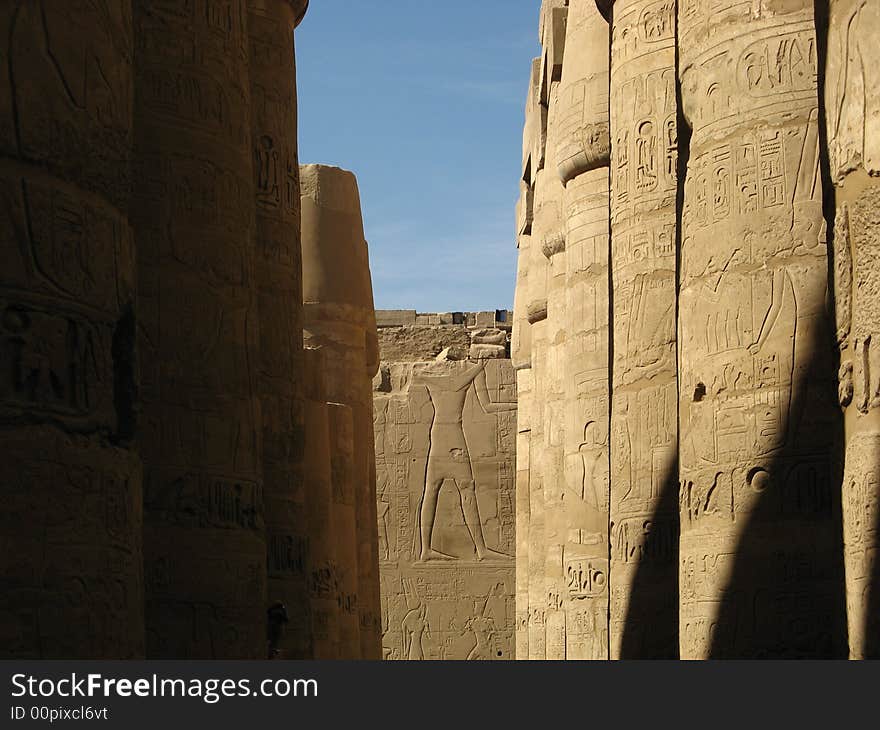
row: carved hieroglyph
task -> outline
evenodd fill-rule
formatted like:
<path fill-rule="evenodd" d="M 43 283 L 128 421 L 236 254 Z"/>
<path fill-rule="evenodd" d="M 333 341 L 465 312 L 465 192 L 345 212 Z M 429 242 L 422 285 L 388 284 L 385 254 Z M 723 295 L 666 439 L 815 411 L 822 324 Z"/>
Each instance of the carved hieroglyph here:
<path fill-rule="evenodd" d="M 127 211 L 130 186 L 133 34 L 130 2 L 26 2 L 2 3 L 0 57 L 6 71 L 0 84 L 0 198 L 2 202 L 0 253 L 0 530 L 4 547 L 0 568 L 0 656 L 6 659 L 124 659 L 144 657 L 141 466 L 129 444 L 135 427 L 134 299 L 135 263 Z"/>
<path fill-rule="evenodd" d="M 489 660 L 513 658 L 514 609 L 515 489 L 516 388 L 514 372 L 508 359 L 484 360 L 384 363 L 374 396 L 374 419 L 378 480 L 378 515 L 383 611 L 383 654 L 386 659 L 454 659 Z"/>
<path fill-rule="evenodd" d="M 837 427 L 826 307 L 827 259 L 819 159 L 814 12 L 813 1 L 759 2 L 681 0 L 678 5 L 680 80 L 684 114 L 692 130 L 682 213 L 679 340 L 680 438 L 680 645 L 682 658 L 764 656 L 827 656 L 837 653 L 839 531 L 835 531 L 832 445 Z"/>
<path fill-rule="evenodd" d="M 284 658 L 307 658 L 310 654 L 310 628 L 307 579 L 303 569 L 305 557 L 303 470 L 302 337 L 302 316 L 299 167 L 297 152 L 297 110 L 293 29 L 305 12 L 307 0 L 248 0 L 249 57 L 253 159 L 256 194 L 255 265 L 260 338 L 259 388 L 262 423 L 264 492 L 268 571 L 268 604 L 283 603 L 288 618 L 282 641 L 276 648 Z"/>
<path fill-rule="evenodd" d="M 677 119 L 675 64 L 675 0 L 616 0 L 613 5 L 611 68 L 612 197 L 611 204 L 614 345 L 613 364 L 613 400 L 611 412 L 611 658 L 671 658 L 678 655 L 677 543 L 678 539 L 677 488 L 676 279 Z"/>
<path fill-rule="evenodd" d="M 131 216 L 138 248 L 139 332 L 142 408 L 139 442 L 144 463 L 145 557 L 147 656 L 154 658 L 263 658 L 266 644 L 266 553 L 261 464 L 262 437 L 253 364 L 257 363 L 257 305 L 254 283 L 254 186 L 251 137 L 247 15 L 245 0 L 224 3 L 135 1 L 135 191 Z"/>
<path fill-rule="evenodd" d="M 608 659 L 608 636 L 609 572 L 608 568 L 609 430 L 609 223 L 608 24 L 598 11 L 594 0 L 572 0 L 569 4 L 565 60 L 558 95 L 554 132 L 556 169 L 565 187 L 565 295 L 564 300 L 565 344 L 558 367 L 563 378 L 563 408 L 559 416 L 564 433 L 564 462 L 559 487 L 562 491 L 560 529 L 562 583 L 559 593 L 565 616 L 565 659 Z"/>
<path fill-rule="evenodd" d="M 372 379 L 378 368 L 378 344 L 367 246 L 364 236 L 357 182 L 353 174 L 338 168 L 319 165 L 301 166 L 304 338 L 306 346 L 321 346 L 325 355 L 327 400 L 349 406 L 352 410 L 354 441 L 354 475 L 358 539 L 358 607 L 360 618 L 361 658 L 376 659 L 381 656 L 381 618 L 380 614 L 375 464 L 372 413 Z"/>
<path fill-rule="evenodd" d="M 880 6 L 867 0 L 833 0 L 830 4 L 830 23 L 825 88 L 826 116 L 831 175 L 836 186 L 837 212 L 834 234 L 835 301 L 837 320 L 837 336 L 841 354 L 839 397 L 845 409 L 846 447 L 842 505 L 843 511 L 850 658 L 876 658 L 880 652 L 880 619 L 877 614 L 877 559 L 880 481 L 880 318 L 878 259 L 880 252 L 880 184 L 876 179 L 880 172 L 880 74 L 877 70 L 876 44 L 880 28 Z"/>

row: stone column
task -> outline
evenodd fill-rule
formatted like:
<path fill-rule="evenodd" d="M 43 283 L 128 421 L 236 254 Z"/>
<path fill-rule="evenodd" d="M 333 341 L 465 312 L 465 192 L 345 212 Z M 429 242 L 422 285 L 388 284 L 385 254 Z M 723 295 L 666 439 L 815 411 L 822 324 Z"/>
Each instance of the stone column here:
<path fill-rule="evenodd" d="M 288 619 L 279 649 L 284 658 L 303 658 L 310 655 L 310 627 L 307 580 L 303 569 L 305 558 L 305 505 L 303 492 L 302 325 L 299 164 L 297 150 L 297 105 L 293 30 L 305 13 L 307 0 L 248 0 L 249 57 L 253 159 L 256 194 L 255 274 L 260 334 L 259 391 L 262 420 L 264 496 L 268 558 L 268 602 L 284 604 Z"/>
<path fill-rule="evenodd" d="M 517 419 L 518 427 L 516 453 L 516 549 L 515 572 L 516 582 L 515 605 L 515 659 L 520 660 L 528 660 L 529 656 L 529 540 L 530 518 L 530 458 L 531 436 L 530 422 L 523 423 L 522 419 L 527 416 L 532 406 L 528 404 L 525 409 L 520 408 L 524 400 L 531 401 L 533 385 L 531 369 L 516 371 L 518 402 Z"/>
<path fill-rule="evenodd" d="M 825 101 L 830 170 L 836 188 L 837 212 L 834 234 L 834 262 L 837 335 L 841 356 L 840 379 L 840 403 L 845 409 L 846 444 L 843 506 L 849 649 L 851 659 L 880 657 L 880 615 L 877 610 L 878 590 L 877 562 L 880 479 L 880 313 L 876 295 L 880 285 L 877 264 L 880 236 L 877 232 L 880 207 L 880 139 L 878 135 L 880 84 L 875 47 L 880 29 L 880 7 L 866 0 L 831 0 L 825 82 Z"/>
<path fill-rule="evenodd" d="M 566 627 L 563 599 L 565 587 L 562 552 L 565 538 L 563 494 L 564 405 L 563 365 L 566 343 L 565 317 L 566 275 L 564 187 L 556 172 L 556 147 L 560 128 L 559 101 L 559 83 L 563 72 L 568 11 L 567 3 L 560 0 L 543 0 L 539 32 L 542 44 L 542 71 L 540 91 L 541 102 L 547 106 L 547 135 L 544 170 L 538 172 L 542 178 L 536 188 L 541 203 L 536 212 L 539 219 L 537 243 L 548 261 L 546 338 L 547 344 L 542 377 L 545 394 L 541 405 L 544 422 L 543 465 L 544 483 L 546 648 L 546 659 L 565 659 Z"/>
<path fill-rule="evenodd" d="M 526 102 L 523 144 L 521 191 L 516 213 L 517 222 L 518 266 L 514 308 L 514 322 L 511 345 L 511 360 L 516 373 L 518 397 L 517 419 L 518 427 L 517 457 L 516 576 L 516 659 L 529 660 L 529 636 L 533 613 L 530 608 L 530 577 L 533 552 L 531 547 L 532 531 L 535 527 L 531 518 L 531 485 L 532 465 L 529 455 L 534 404 L 533 395 L 534 375 L 532 371 L 532 325 L 529 314 L 532 301 L 531 281 L 539 277 L 529 277 L 533 254 L 531 240 L 534 212 L 534 179 L 532 171 L 538 157 L 535 151 L 535 138 L 544 136 L 543 126 L 546 116 L 535 100 L 540 70 L 540 59 L 534 59 L 531 68 L 530 83 Z"/>
<path fill-rule="evenodd" d="M 682 209 L 679 342 L 680 470 L 680 641 L 682 657 L 823 657 L 837 655 L 843 591 L 838 567 L 840 546 L 832 445 L 836 437 L 835 388 L 826 302 L 828 265 L 819 166 L 814 8 L 813 0 L 752 4 L 682 0 L 678 7 L 679 74 L 684 115 L 692 131 Z M 666 15 L 641 22 L 649 34 L 665 34 Z"/>
<path fill-rule="evenodd" d="M 139 350 L 143 400 L 140 441 L 145 467 L 144 495 L 147 650 L 148 658 L 237 659 L 265 657 L 266 641 L 266 551 L 262 482 L 262 432 L 254 364 L 259 363 L 257 304 L 253 253 L 255 196 L 252 157 L 248 57 L 247 7 L 244 0 L 215 3 L 202 0 L 161 2 L 135 0 L 135 189 L 131 216 L 138 248 L 139 300 Z"/>
<path fill-rule="evenodd" d="M 527 316 L 529 258 L 531 242 L 531 189 L 523 182 L 518 214 L 518 266 L 514 308 L 514 320 L 511 345 L 511 359 L 516 375 L 518 399 L 517 416 L 516 499 L 516 530 L 515 657 L 520 660 L 528 659 L 529 573 L 529 540 L 530 508 L 529 503 L 531 418 L 532 400 L 531 343 L 530 326 Z"/>
<path fill-rule="evenodd" d="M 307 347 L 304 351 L 305 400 L 304 407 L 306 427 L 305 436 L 305 474 L 309 556 L 307 563 L 313 660 L 339 659 L 340 621 L 338 598 L 338 576 L 336 551 L 337 537 L 333 530 L 332 463 L 331 451 L 330 406 L 327 401 L 327 356 L 323 349 Z"/>
<path fill-rule="evenodd" d="M 677 121 L 675 27 L 675 1 L 658 4 L 652 0 L 616 0 L 613 5 L 611 71 L 612 198 L 611 213 L 614 343 L 611 430 L 611 658 L 676 658 L 678 653 L 677 381 L 676 338 Z"/>
<path fill-rule="evenodd" d="M 564 372 L 563 368 L 566 351 L 566 265 L 564 201 L 565 190 L 556 170 L 556 149 L 558 130 L 558 80 L 550 91 L 550 100 L 545 168 L 538 173 L 535 242 L 547 260 L 547 317 L 543 325 L 547 344 L 537 352 L 544 397 L 539 401 L 543 422 L 542 465 L 543 478 L 545 563 L 544 606 L 546 613 L 546 659 L 565 659 L 566 627 L 564 607 L 565 583 L 563 557 L 566 529 L 566 509 L 563 503 L 565 413 Z"/>
<path fill-rule="evenodd" d="M 0 245 L 0 494 L 3 504 L 0 528 L 5 547 L 0 565 L 0 628 L 3 659 L 136 659 L 144 656 L 141 465 L 131 444 L 135 426 L 135 263 L 128 213 L 132 135 L 132 69 L 133 41 L 131 3 L 39 2 L 29 1 L 2 3 L 0 55 L 5 71 L 0 87 L 0 198 L 2 202 Z"/>
<path fill-rule="evenodd" d="M 372 400 L 372 379 L 378 368 L 378 351 L 367 248 L 364 238 L 359 195 L 354 175 L 341 169 L 317 165 L 301 167 L 304 322 L 305 345 L 321 345 L 325 352 L 328 400 L 351 406 L 354 424 L 356 504 L 358 538 L 359 602 L 361 654 L 364 659 L 381 658 L 381 625 L 378 566 L 378 522 L 376 502 Z"/>
<path fill-rule="evenodd" d="M 531 422 L 530 457 L 528 578 L 529 608 L 529 659 L 539 660 L 546 658 L 545 639 L 545 590 L 544 503 L 542 466 L 544 429 L 543 418 L 543 373 L 545 372 L 548 266 L 540 241 L 542 235 L 538 212 L 543 203 L 539 181 L 543 173 L 546 142 L 547 109 L 540 102 L 541 58 L 533 60 L 530 88 L 527 102 L 524 141 L 523 176 L 534 193 L 532 236 L 529 251 L 529 285 L 526 306 L 531 341 L 532 399 L 524 404 L 526 411 L 523 422 Z"/>
<path fill-rule="evenodd" d="M 562 585 L 560 591 L 566 618 L 565 659 L 608 659 L 608 518 L 609 346 L 608 227 L 609 199 L 608 72 L 609 38 L 608 24 L 596 8 L 595 0 L 571 0 L 569 7 L 565 58 L 559 90 L 554 155 L 557 172 L 565 188 L 565 291 L 563 311 L 566 341 L 559 367 L 563 378 L 564 472 L 560 479 L 563 512 L 560 524 Z"/>
<path fill-rule="evenodd" d="M 351 407 L 331 402 L 329 407 L 332 502 L 331 526 L 330 531 L 336 549 L 337 589 L 339 612 L 339 658 L 351 660 L 361 658 L 360 631 L 360 618 L 358 610 L 358 554 L 355 485 L 355 453 L 353 416 Z"/>
<path fill-rule="evenodd" d="M 516 527 L 515 658 L 528 659 L 528 550 L 529 504 L 528 500 L 530 427 L 524 427 L 522 420 L 524 410 L 522 400 L 518 398 L 518 419 L 516 477 Z M 530 395 L 530 383 L 526 386 L 526 380 L 531 378 L 531 340 L 526 311 L 526 302 L 528 298 L 528 263 L 531 227 L 531 188 L 521 180 L 521 194 L 517 206 L 517 277 L 514 299 L 514 320 L 511 341 L 511 360 L 516 373 L 518 392 L 524 386 Z"/>

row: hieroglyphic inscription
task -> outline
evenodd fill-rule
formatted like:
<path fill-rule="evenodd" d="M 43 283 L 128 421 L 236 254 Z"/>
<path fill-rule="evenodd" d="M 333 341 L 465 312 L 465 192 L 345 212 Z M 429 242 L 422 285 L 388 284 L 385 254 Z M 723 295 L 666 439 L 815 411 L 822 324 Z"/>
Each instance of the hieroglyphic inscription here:
<path fill-rule="evenodd" d="M 137 389 L 134 342 L 135 261 L 128 216 L 132 135 L 132 15 L 130 2 L 103 3 L 81 0 L 61 3 L 42 1 L 4 3 L 0 13 L 0 61 L 6 70 L 0 88 L 0 400 L 0 496 L 3 502 L 0 619 L 3 659 L 138 659 L 144 655 L 141 465 L 130 447 L 135 425 Z"/>
<path fill-rule="evenodd" d="M 310 620 L 308 616 L 307 583 L 303 572 L 280 569 L 271 562 L 272 546 L 284 541 L 300 544 L 307 538 L 302 491 L 304 448 L 302 389 L 302 272 L 300 238 L 300 196 L 296 130 L 297 119 L 293 30 L 297 19 L 294 6 L 287 0 L 268 0 L 248 3 L 249 65 L 255 206 L 255 268 L 260 337 L 259 390 L 261 401 L 264 488 L 267 540 L 269 549 L 268 604 L 283 603 L 287 618 L 282 639 L 275 648 L 280 658 L 310 658 Z"/>
<path fill-rule="evenodd" d="M 138 248 L 140 365 L 143 376 L 143 411 L 140 443 L 145 463 L 145 538 L 148 656 L 159 658 L 264 658 L 266 642 L 266 549 L 262 486 L 262 434 L 252 365 L 259 363 L 252 251 L 255 197 L 251 143 L 248 14 L 245 0 L 192 0 L 188 2 L 134 2 L 135 44 L 135 169 L 138 179 L 131 213 Z M 253 494 L 253 514 L 248 520 L 216 520 L 208 502 L 169 501 L 168 495 L 189 493 L 191 485 L 206 485 L 233 500 Z"/>
<path fill-rule="evenodd" d="M 666 541 L 677 540 L 676 499 L 664 500 L 664 492 L 676 485 L 677 403 L 675 346 L 676 310 L 676 212 L 678 145 L 675 69 L 675 0 L 615 0 L 612 27 L 611 82 L 612 185 L 611 210 L 614 339 L 611 432 L 611 658 L 655 658 L 676 656 L 677 611 L 675 551 L 654 546 L 659 534 L 667 534 Z"/>
<path fill-rule="evenodd" d="M 813 2 L 791 2 L 772 10 L 763 3 L 681 1 L 678 10 L 680 74 L 684 113 L 693 130 L 682 214 L 679 397 L 681 432 L 680 447 L 681 591 L 680 644 L 682 657 L 767 656 L 829 656 L 837 652 L 836 600 L 837 575 L 832 448 L 835 431 L 833 369 L 824 343 L 832 326 L 825 311 L 827 257 L 820 174 Z"/>
<path fill-rule="evenodd" d="M 376 444 L 383 621 L 383 653 L 386 659 L 513 659 L 514 650 L 514 578 L 513 559 L 515 531 L 515 373 L 509 360 L 494 359 L 479 362 L 383 363 L 391 389 L 381 388 L 374 393 L 374 424 Z"/>

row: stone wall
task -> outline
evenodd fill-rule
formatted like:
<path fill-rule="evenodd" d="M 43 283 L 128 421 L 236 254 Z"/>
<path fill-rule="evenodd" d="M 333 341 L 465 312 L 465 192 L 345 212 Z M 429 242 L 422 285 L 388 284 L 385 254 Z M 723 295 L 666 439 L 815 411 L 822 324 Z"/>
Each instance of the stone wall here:
<path fill-rule="evenodd" d="M 509 313 L 429 315 L 379 312 L 382 365 L 374 382 L 374 415 L 384 658 L 417 660 L 442 659 L 498 660 L 514 658 L 514 607 L 516 382 L 508 355 Z M 401 355 L 396 332 L 419 326 L 426 337 L 412 341 L 402 360 L 390 360 L 388 354 Z"/>

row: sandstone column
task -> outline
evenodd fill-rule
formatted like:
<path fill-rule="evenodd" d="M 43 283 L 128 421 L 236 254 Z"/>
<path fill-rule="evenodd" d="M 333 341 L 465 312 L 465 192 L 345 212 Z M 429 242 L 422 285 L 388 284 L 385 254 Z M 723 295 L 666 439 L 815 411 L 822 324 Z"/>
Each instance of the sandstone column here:
<path fill-rule="evenodd" d="M 613 3 L 610 114 L 612 142 L 611 254 L 613 274 L 613 399 L 611 413 L 611 658 L 675 658 L 678 653 L 677 549 L 678 545 L 676 327 L 677 111 L 675 68 L 675 2 L 656 3 L 652 0 L 617 0 Z"/>
<path fill-rule="evenodd" d="M 312 660 L 326 660 L 339 658 L 340 616 L 338 601 L 338 577 L 336 550 L 337 536 L 334 530 L 333 515 L 330 407 L 327 401 L 327 388 L 326 373 L 328 364 L 325 352 L 319 348 L 306 348 L 304 352 L 305 400 L 305 473 L 308 538 L 308 553 L 307 568 L 311 622 Z"/>
<path fill-rule="evenodd" d="M 692 130 L 682 213 L 679 327 L 680 485 L 680 641 L 682 657 L 821 657 L 837 654 L 840 534 L 836 528 L 833 444 L 836 427 L 829 324 L 826 311 L 827 259 L 819 160 L 814 13 L 812 0 L 753 4 L 683 0 L 678 7 L 680 81 L 684 115 Z M 665 15 L 642 24 L 648 34 L 664 34 Z"/>
<path fill-rule="evenodd" d="M 515 657 L 521 660 L 528 659 L 529 600 L 528 596 L 529 534 L 530 511 L 529 500 L 530 467 L 529 456 L 530 452 L 532 396 L 531 349 L 530 325 L 527 316 L 529 258 L 531 242 L 531 190 L 525 183 L 521 183 L 522 193 L 517 217 L 518 265 L 514 305 L 514 320 L 511 345 L 511 359 L 516 375 L 518 399 L 517 418 L 516 475 L 516 580 Z"/>
<path fill-rule="evenodd" d="M 566 292 L 566 274 L 564 188 L 556 170 L 556 150 L 559 132 L 559 84 L 564 64 L 565 30 L 568 9 L 559 2 L 544 0 L 540 31 L 543 47 L 540 98 L 547 106 L 547 130 L 544 165 L 536 174 L 534 224 L 534 243 L 546 259 L 547 283 L 546 291 L 547 317 L 541 326 L 547 345 L 540 346 L 536 356 L 543 394 L 538 402 L 542 420 L 541 466 L 543 477 L 544 519 L 544 582 L 542 608 L 545 612 L 545 659 L 565 659 L 566 618 L 564 608 L 565 585 L 562 554 L 565 537 L 565 514 L 563 486 L 565 403 L 563 370 L 566 342 L 565 318 Z"/>
<path fill-rule="evenodd" d="M 268 556 L 268 602 L 284 604 L 288 620 L 279 649 L 284 658 L 306 658 L 310 651 L 310 625 L 307 580 L 304 568 L 306 557 L 303 481 L 302 344 L 302 313 L 299 167 L 297 151 L 297 106 L 293 30 L 305 13 L 308 0 L 248 0 L 249 57 L 253 159 L 256 194 L 255 270 L 260 336 L 259 388 L 262 422 L 264 497 Z"/>
<path fill-rule="evenodd" d="M 608 76 L 609 26 L 597 9 L 595 0 L 571 0 L 569 7 L 565 58 L 557 103 L 558 129 L 555 134 L 555 168 L 565 188 L 565 291 L 563 310 L 566 341 L 558 367 L 563 379 L 564 467 L 559 486 L 563 493 L 560 526 L 562 586 L 560 590 L 566 621 L 565 659 L 608 659 L 608 533 L 609 341 L 608 232 L 609 196 Z"/>
<path fill-rule="evenodd" d="M 147 655 L 152 658 L 264 658 L 266 642 L 266 545 L 263 513 L 261 424 L 256 384 L 258 322 L 253 250 L 255 193 L 252 160 L 248 58 L 247 8 L 244 0 L 216 3 L 205 0 L 135 1 L 135 192 L 131 213 L 138 249 L 139 299 L 139 349 L 143 402 L 140 444 L 145 466 L 144 497 Z"/>
<path fill-rule="evenodd" d="M 306 345 L 321 345 L 325 352 L 327 399 L 352 407 L 354 425 L 356 513 L 357 517 L 361 656 L 366 659 L 381 658 L 381 626 L 378 566 L 378 523 L 376 500 L 372 403 L 372 379 L 378 368 L 378 350 L 367 247 L 364 237 L 359 196 L 354 175 L 338 168 L 316 165 L 301 166 L 304 323 L 304 336 Z"/>
<path fill-rule="evenodd" d="M 361 655 L 360 634 L 360 618 L 358 610 L 358 554 L 355 485 L 355 449 L 353 416 L 351 407 L 330 402 L 329 409 L 331 469 L 332 507 L 330 534 L 335 546 L 337 581 L 337 596 L 339 611 L 339 659 L 359 659 Z"/>
<path fill-rule="evenodd" d="M 838 341 L 841 353 L 840 402 L 845 408 L 846 447 L 843 504 L 849 648 L 851 659 L 880 657 L 880 618 L 877 611 L 878 591 L 877 562 L 880 478 L 880 359 L 880 305 L 876 297 L 880 284 L 877 262 L 880 240 L 877 230 L 880 207 L 880 139 L 878 135 L 880 84 L 875 47 L 880 29 L 880 7 L 866 0 L 831 0 L 825 81 L 826 120 L 831 174 L 836 187 L 837 213 L 834 235 L 835 293 Z"/>
<path fill-rule="evenodd" d="M 141 466 L 130 443 L 135 427 L 134 306 L 135 286 L 134 253 L 127 209 L 131 183 L 133 34 L 131 3 L 7 1 L 0 7 L 0 57 L 6 70 L 0 83 L 0 196 L 2 200 L 0 256 L 0 494 L 3 505 L 0 527 L 5 547 L 0 565 L 0 628 L 3 659 L 130 659 L 144 657 Z"/>
<path fill-rule="evenodd" d="M 533 60 L 530 86 L 527 100 L 524 139 L 523 179 L 527 181 L 534 195 L 531 243 L 529 247 L 529 282 L 526 307 L 531 343 L 532 397 L 524 403 L 523 423 L 531 423 L 529 466 L 530 464 L 528 562 L 529 624 L 528 639 L 529 659 L 545 659 L 545 594 L 544 503 L 542 466 L 544 429 L 543 424 L 543 373 L 546 344 L 548 261 L 544 255 L 540 241 L 541 232 L 538 223 L 538 211 L 541 203 L 538 172 L 543 172 L 546 140 L 547 109 L 540 102 L 541 58 Z"/>

